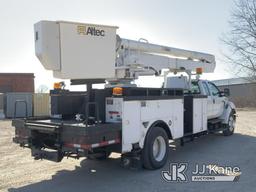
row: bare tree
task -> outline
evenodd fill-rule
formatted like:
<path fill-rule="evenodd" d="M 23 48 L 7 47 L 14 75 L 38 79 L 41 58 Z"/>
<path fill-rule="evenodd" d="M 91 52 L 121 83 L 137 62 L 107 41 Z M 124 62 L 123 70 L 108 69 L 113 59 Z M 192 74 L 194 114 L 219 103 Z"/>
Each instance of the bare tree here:
<path fill-rule="evenodd" d="M 40 85 L 36 90 L 37 93 L 47 93 L 49 89 L 46 85 Z"/>
<path fill-rule="evenodd" d="M 228 53 L 225 53 L 224 55 L 228 63 L 230 63 L 233 68 L 236 75 L 243 77 L 248 77 L 248 80 L 252 81 L 256 81 L 256 0 L 235 0 L 235 7 L 231 14 L 231 18 L 229 22 L 230 24 L 231 30 L 222 37 L 221 39 L 228 48 Z"/>

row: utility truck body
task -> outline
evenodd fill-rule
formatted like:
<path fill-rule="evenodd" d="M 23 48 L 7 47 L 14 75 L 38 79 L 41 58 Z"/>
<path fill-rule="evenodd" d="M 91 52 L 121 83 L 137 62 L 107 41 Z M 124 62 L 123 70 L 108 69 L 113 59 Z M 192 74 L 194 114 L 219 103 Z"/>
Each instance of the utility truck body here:
<path fill-rule="evenodd" d="M 123 39 L 116 35 L 117 27 L 59 21 L 41 21 L 35 25 L 35 47 L 37 56 L 46 69 L 53 71 L 53 75 L 58 78 L 70 79 L 72 85 L 86 84 L 87 92 L 72 92 L 66 89 L 60 84 L 56 84 L 55 89 L 50 91 L 51 97 L 51 117 L 41 118 L 31 117 L 13 120 L 15 131 L 14 142 L 26 147 L 31 148 L 32 154 L 36 159 L 46 159 L 58 162 L 65 156 L 78 158 L 83 157 L 102 159 L 107 158 L 111 152 L 117 152 L 122 154 L 122 163 L 126 166 L 141 163 L 146 169 L 156 169 L 161 167 L 167 162 L 168 154 L 169 140 L 180 140 L 183 146 L 185 140 L 191 140 L 201 135 L 222 131 L 224 135 L 230 135 L 234 132 L 236 115 L 234 104 L 230 102 L 226 96 L 229 94 L 228 90 L 221 92 L 212 82 L 205 80 L 200 80 L 199 75 L 203 72 L 213 72 L 215 67 L 214 55 L 175 48 L 152 44 L 144 40 L 136 41 Z M 137 87 L 132 81 L 142 75 L 150 75 L 163 76 L 164 83 L 162 88 L 149 88 Z M 105 89 L 93 89 L 91 84 L 105 83 Z M 188 75 L 177 76 L 176 74 L 181 72 Z M 175 76 L 167 76 L 173 72 Z"/>

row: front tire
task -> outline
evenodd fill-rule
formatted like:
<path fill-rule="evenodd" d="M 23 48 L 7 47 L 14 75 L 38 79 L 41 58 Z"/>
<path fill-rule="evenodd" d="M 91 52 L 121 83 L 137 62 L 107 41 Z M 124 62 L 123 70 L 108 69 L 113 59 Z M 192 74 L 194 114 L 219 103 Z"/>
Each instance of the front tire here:
<path fill-rule="evenodd" d="M 166 132 L 163 128 L 159 127 L 154 127 L 149 130 L 149 131 L 146 138 L 144 143 L 144 147 L 142 153 L 143 166 L 147 169 L 158 169 L 164 166 L 165 165 L 168 158 L 169 146 L 168 137 Z"/>
<path fill-rule="evenodd" d="M 223 133 L 224 136 L 229 136 L 233 134 L 234 132 L 236 120 L 235 112 L 233 110 L 230 114 L 228 122 L 227 129 L 224 130 Z"/>

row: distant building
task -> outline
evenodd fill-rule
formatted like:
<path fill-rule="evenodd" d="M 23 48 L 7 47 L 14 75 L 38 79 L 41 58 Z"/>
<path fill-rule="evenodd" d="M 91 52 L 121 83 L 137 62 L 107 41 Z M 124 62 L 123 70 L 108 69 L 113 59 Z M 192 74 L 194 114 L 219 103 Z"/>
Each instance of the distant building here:
<path fill-rule="evenodd" d="M 230 100 L 234 102 L 236 106 L 241 108 L 244 107 L 256 107 L 256 82 L 251 82 L 242 78 L 233 78 L 229 79 L 215 80 L 214 83 L 222 90 L 225 88 L 229 88 L 230 90 Z"/>
<path fill-rule="evenodd" d="M 0 93 L 13 92 L 34 92 L 34 74 L 32 73 L 0 73 Z"/>
<path fill-rule="evenodd" d="M 15 105 L 15 101 L 18 100 L 25 100 L 27 101 L 28 109 L 28 114 L 31 115 L 32 113 L 32 93 L 34 93 L 34 74 L 32 73 L 0 73 L 0 119 L 4 118 L 4 116 L 10 118 L 14 117 Z M 26 109 L 24 103 L 19 103 L 17 106 L 17 117 L 24 117 L 26 116 L 25 109 Z"/>

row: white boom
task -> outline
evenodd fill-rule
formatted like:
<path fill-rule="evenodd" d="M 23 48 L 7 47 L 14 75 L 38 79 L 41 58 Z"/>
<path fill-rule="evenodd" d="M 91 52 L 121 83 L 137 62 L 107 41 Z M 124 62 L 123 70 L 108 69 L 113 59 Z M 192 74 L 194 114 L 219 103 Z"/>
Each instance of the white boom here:
<path fill-rule="evenodd" d="M 117 66 L 121 68 L 125 67 L 131 72 L 133 76 L 144 75 L 160 74 L 160 71 L 164 69 L 168 69 L 171 71 L 181 70 L 185 71 L 196 71 L 196 68 L 202 68 L 205 73 L 213 72 L 215 68 L 215 56 L 208 54 L 199 52 L 186 50 L 158 45 L 145 42 L 122 39 L 118 39 L 118 51 Z"/>
<path fill-rule="evenodd" d="M 117 27 L 111 26 L 89 24 L 60 21 L 41 21 L 35 24 L 35 39 L 36 55 L 47 70 L 52 70 L 55 77 L 65 79 L 134 79 L 141 75 L 160 75 L 163 69 L 171 71 L 194 71 L 198 68 L 202 68 L 203 72 L 213 72 L 215 68 L 215 57 L 209 54 L 158 45 L 147 43 L 149 42 L 136 41 L 125 39 L 121 39 L 116 33 Z"/>

